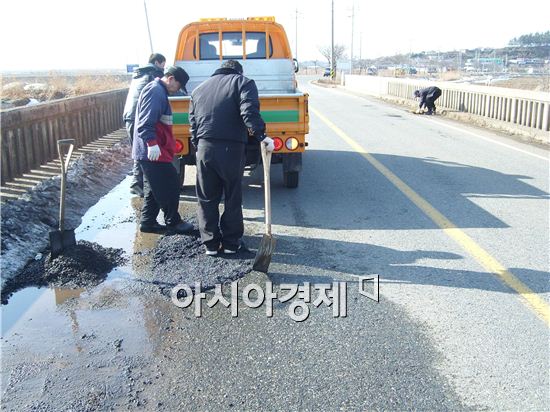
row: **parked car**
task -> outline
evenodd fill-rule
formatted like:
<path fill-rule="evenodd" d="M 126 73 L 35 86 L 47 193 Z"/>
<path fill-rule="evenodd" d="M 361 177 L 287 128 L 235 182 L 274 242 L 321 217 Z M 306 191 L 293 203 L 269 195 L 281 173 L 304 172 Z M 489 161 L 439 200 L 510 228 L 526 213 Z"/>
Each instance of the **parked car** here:
<path fill-rule="evenodd" d="M 376 66 L 371 66 L 367 68 L 367 75 L 376 75 L 378 74 L 378 70 Z"/>

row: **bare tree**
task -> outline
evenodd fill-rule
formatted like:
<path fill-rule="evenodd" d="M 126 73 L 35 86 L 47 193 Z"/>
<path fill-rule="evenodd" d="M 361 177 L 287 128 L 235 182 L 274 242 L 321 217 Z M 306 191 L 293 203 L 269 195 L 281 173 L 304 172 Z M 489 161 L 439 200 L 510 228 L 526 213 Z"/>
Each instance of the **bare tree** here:
<path fill-rule="evenodd" d="M 334 66 L 336 66 L 336 62 L 341 59 L 345 57 L 346 47 L 343 45 L 339 44 L 335 44 L 334 49 Z M 320 46 L 318 49 L 322 56 L 326 58 L 327 60 L 328 65 L 330 66 L 331 49 L 330 45 L 328 46 Z"/>

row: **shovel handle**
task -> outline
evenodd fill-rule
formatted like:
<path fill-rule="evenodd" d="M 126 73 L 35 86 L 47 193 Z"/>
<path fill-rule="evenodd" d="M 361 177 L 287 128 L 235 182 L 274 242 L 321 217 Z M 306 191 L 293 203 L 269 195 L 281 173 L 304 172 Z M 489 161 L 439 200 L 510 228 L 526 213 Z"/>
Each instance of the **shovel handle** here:
<path fill-rule="evenodd" d="M 71 157 L 74 147 L 75 139 L 61 139 L 57 141 L 57 148 L 61 163 L 61 185 L 60 200 L 59 223 L 59 230 L 62 232 L 64 229 L 65 201 L 66 183 L 66 175 Z M 65 155 L 63 147 L 69 146 L 68 152 Z"/>
<path fill-rule="evenodd" d="M 270 182 L 270 168 L 272 152 L 268 151 L 265 144 L 262 142 L 260 143 L 264 175 L 265 204 L 265 216 L 266 234 L 271 236 L 271 205 Z"/>

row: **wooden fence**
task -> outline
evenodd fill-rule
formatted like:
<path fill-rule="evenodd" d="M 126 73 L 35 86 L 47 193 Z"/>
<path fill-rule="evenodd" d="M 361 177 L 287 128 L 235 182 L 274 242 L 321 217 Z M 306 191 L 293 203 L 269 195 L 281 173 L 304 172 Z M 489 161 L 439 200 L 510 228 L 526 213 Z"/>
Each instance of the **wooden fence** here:
<path fill-rule="evenodd" d="M 1 183 L 8 181 L 58 157 L 56 140 L 71 138 L 76 140 L 75 148 L 81 147 L 100 137 L 119 129 L 123 126 L 122 117 L 124 104 L 128 89 L 120 89 L 112 91 L 97 93 L 40 104 L 35 106 L 9 109 L 1 112 Z"/>

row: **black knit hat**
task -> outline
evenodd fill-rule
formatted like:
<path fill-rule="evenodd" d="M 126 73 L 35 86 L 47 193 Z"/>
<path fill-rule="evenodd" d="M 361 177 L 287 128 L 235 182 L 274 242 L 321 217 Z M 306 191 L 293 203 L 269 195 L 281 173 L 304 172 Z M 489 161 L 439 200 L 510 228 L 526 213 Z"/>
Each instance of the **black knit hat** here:
<path fill-rule="evenodd" d="M 227 68 L 232 69 L 236 71 L 241 74 L 243 73 L 243 68 L 241 64 L 238 61 L 234 60 L 227 60 L 222 63 L 221 68 Z"/>
<path fill-rule="evenodd" d="M 186 93 L 184 94 L 188 94 L 187 92 L 186 85 L 189 79 L 189 75 L 187 74 L 185 70 L 180 67 L 176 66 L 170 66 L 165 70 L 164 75 L 166 76 L 170 75 L 175 77 L 174 78 L 180 83 L 182 90 Z"/>

